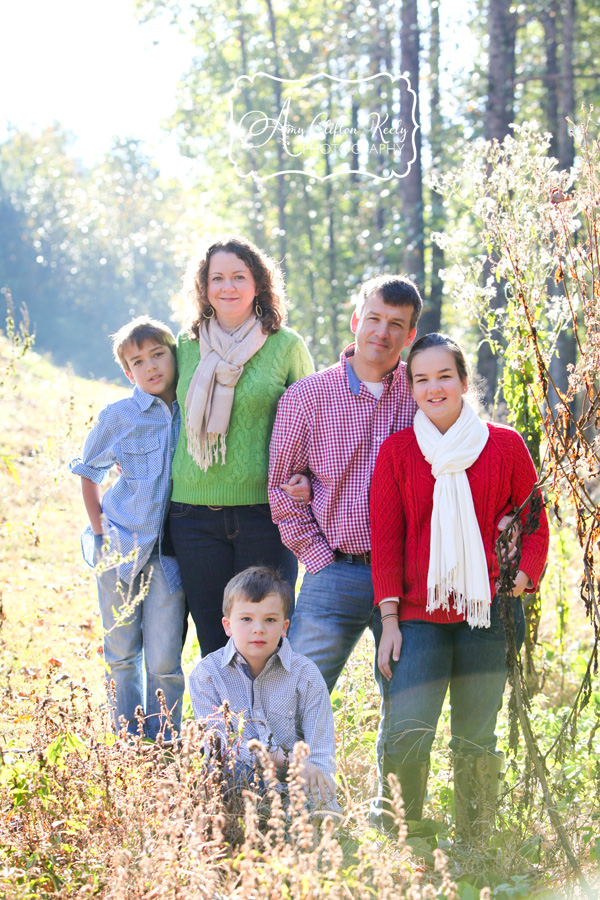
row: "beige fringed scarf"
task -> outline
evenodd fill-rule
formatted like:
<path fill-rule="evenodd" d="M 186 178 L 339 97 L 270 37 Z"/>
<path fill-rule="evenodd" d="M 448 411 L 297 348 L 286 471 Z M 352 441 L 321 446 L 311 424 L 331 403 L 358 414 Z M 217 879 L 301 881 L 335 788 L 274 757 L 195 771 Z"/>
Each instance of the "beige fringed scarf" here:
<path fill-rule="evenodd" d="M 476 518 L 470 486 L 465 470 L 471 466 L 480 455 L 489 437 L 488 428 L 469 404 L 464 401 L 461 416 L 443 435 L 421 410 L 417 411 L 414 421 L 414 430 L 420 450 L 431 465 L 435 481 L 431 527 L 431 543 L 427 587 L 427 610 L 431 612 L 439 608 L 449 609 L 449 596 L 454 595 L 454 606 L 458 614 L 465 615 L 470 627 L 489 627 L 491 597 L 488 570 L 480 529 Z"/>
<path fill-rule="evenodd" d="M 188 388 L 185 404 L 185 418 L 188 451 L 196 463 L 205 471 L 221 457 L 221 464 L 225 462 L 227 433 L 230 419 L 235 387 L 242 374 L 244 365 L 264 344 L 268 335 L 263 331 L 261 321 L 253 315 L 229 334 L 219 324 L 214 315 L 211 319 L 202 321 L 199 333 L 200 360 Z"/>

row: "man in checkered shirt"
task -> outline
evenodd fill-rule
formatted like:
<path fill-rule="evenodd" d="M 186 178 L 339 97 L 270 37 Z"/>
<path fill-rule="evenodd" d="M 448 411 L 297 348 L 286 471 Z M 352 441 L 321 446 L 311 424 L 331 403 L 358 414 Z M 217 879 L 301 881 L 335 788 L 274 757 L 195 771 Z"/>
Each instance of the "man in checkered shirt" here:
<path fill-rule="evenodd" d="M 330 692 L 366 626 L 371 630 L 377 646 L 381 633 L 380 612 L 374 604 L 370 559 L 369 491 L 377 454 L 384 440 L 391 434 L 411 425 L 416 410 L 399 353 L 414 340 L 422 303 L 416 284 L 402 276 L 377 276 L 364 284 L 351 324 L 357 340 L 343 351 L 339 362 L 330 368 L 302 379 L 287 389 L 279 404 L 271 442 L 269 484 L 269 497 L 273 519 L 278 525 L 283 541 L 307 568 L 288 636 L 293 649 L 312 659 L 320 669 Z M 311 504 L 299 504 L 282 488 L 294 474 L 309 471 L 314 496 Z M 381 678 L 375 665 L 376 679 Z"/>

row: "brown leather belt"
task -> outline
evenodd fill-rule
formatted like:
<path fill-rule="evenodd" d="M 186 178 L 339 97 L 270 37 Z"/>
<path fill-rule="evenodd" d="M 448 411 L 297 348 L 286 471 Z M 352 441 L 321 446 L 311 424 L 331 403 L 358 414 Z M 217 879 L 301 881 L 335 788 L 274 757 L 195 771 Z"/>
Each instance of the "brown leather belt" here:
<path fill-rule="evenodd" d="M 346 553 L 336 549 L 335 552 L 335 557 L 337 561 L 344 561 L 354 563 L 361 563 L 368 566 L 371 566 L 371 551 L 367 551 L 359 554 Z"/>

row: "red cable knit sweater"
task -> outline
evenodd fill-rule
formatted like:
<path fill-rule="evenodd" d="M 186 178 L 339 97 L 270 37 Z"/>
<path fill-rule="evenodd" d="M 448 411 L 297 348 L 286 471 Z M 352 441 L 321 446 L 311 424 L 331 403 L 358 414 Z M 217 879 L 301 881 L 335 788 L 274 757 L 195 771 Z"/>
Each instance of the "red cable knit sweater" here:
<path fill-rule="evenodd" d="M 400 597 L 399 616 L 402 621 L 414 619 L 445 623 L 460 621 L 451 603 L 449 611 L 439 609 L 431 613 L 426 612 L 427 582 L 430 548 L 430 528 L 435 480 L 427 463 L 418 446 L 413 428 L 408 428 L 385 439 L 377 459 L 371 489 L 372 567 L 376 604 L 388 597 Z M 487 423 L 490 436 L 480 456 L 466 472 L 472 492 L 475 511 L 482 535 L 490 578 L 491 596 L 495 595 L 495 582 L 499 572 L 495 551 L 497 523 L 503 514 L 523 504 L 538 478 L 533 462 L 521 436 L 511 427 Z M 538 529 L 532 534 L 523 534 L 519 568 L 526 572 L 536 587 L 547 557 L 549 537 L 547 516 L 543 509 Z"/>

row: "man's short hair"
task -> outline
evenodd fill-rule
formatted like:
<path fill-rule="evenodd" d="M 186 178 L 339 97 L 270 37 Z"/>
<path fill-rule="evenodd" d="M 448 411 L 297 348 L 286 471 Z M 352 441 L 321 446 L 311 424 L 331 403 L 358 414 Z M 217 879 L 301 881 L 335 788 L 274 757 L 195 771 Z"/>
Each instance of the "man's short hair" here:
<path fill-rule="evenodd" d="M 290 585 L 280 577 L 277 571 L 269 567 L 261 566 L 252 566 L 235 575 L 225 587 L 222 611 L 225 618 L 230 618 L 234 602 L 241 599 L 256 603 L 261 602 L 268 594 L 276 594 L 281 598 L 284 618 L 288 618 L 292 600 Z"/>
<path fill-rule="evenodd" d="M 147 316 L 139 316 L 123 326 L 112 337 L 112 349 L 115 360 L 125 371 L 129 371 L 128 365 L 125 358 L 125 352 L 128 346 L 132 344 L 136 345 L 139 350 L 145 341 L 152 341 L 168 347 L 175 357 L 176 345 L 176 340 L 169 326 L 160 321 Z"/>
<path fill-rule="evenodd" d="M 379 275 L 370 279 L 362 285 L 356 305 L 356 315 L 360 316 L 362 309 L 367 298 L 376 293 L 380 294 L 385 303 L 394 306 L 401 306 L 412 307 L 410 326 L 411 330 L 415 328 L 422 310 L 422 300 L 416 285 L 409 277 L 398 275 Z"/>

